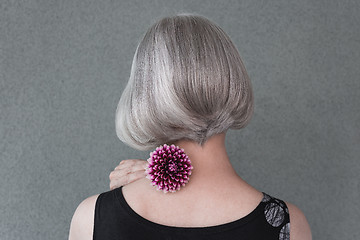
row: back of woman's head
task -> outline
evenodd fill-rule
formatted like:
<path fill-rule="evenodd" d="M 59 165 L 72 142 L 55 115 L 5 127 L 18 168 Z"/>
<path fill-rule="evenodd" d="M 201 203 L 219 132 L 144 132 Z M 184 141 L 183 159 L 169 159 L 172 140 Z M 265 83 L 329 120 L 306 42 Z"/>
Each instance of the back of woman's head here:
<path fill-rule="evenodd" d="M 250 81 L 237 49 L 224 31 L 216 25 L 203 17 L 191 15 L 179 15 L 172 17 L 165 17 L 151 26 L 138 46 L 134 57 L 129 81 L 120 99 L 116 113 L 116 131 L 119 138 L 128 145 L 140 150 L 145 150 L 153 148 L 165 143 L 172 143 L 178 140 L 185 139 L 192 140 L 201 144 L 214 135 L 225 131 L 230 128 L 239 129 L 245 126 L 250 119 L 253 111 L 253 97 Z"/>

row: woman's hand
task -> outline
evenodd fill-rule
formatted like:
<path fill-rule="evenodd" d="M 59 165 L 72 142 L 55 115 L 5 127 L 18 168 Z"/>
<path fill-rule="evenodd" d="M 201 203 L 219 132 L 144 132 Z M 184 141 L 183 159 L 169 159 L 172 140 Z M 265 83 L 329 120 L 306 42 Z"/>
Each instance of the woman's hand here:
<path fill-rule="evenodd" d="M 147 167 L 147 161 L 138 159 L 127 159 L 129 160 L 125 160 L 121 161 L 119 165 L 111 172 L 109 176 L 110 182 L 110 189 L 112 190 L 128 184 L 142 178 L 146 176 L 145 168 Z"/>

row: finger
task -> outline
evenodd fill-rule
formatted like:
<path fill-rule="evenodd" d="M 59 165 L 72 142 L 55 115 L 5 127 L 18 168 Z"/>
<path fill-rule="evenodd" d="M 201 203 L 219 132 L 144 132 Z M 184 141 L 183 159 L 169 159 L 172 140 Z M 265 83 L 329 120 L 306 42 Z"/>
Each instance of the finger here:
<path fill-rule="evenodd" d="M 115 170 L 110 173 L 109 176 L 110 181 L 118 179 L 122 179 L 121 178 L 126 176 L 126 175 L 131 173 L 130 170 L 131 169 L 118 169 L 120 170 Z"/>
<path fill-rule="evenodd" d="M 131 183 L 140 179 L 144 178 L 147 174 L 145 171 L 141 170 L 140 171 L 136 171 L 132 173 L 127 175 L 128 176 L 127 181 L 128 181 L 127 184 Z"/>
<path fill-rule="evenodd" d="M 120 161 L 119 165 L 126 164 L 131 164 L 139 162 L 142 162 L 146 160 L 138 159 L 126 159 L 121 161 Z"/>
<path fill-rule="evenodd" d="M 120 187 L 125 185 L 119 178 L 118 180 L 114 180 L 110 181 L 110 190 L 112 190 Z"/>
<path fill-rule="evenodd" d="M 147 169 L 148 163 L 145 161 L 143 161 L 138 163 L 134 165 L 133 165 L 129 168 L 130 170 L 130 172 L 143 171 L 145 171 L 146 167 Z"/>
<path fill-rule="evenodd" d="M 128 178 L 128 176 L 126 175 L 123 176 L 118 178 L 114 178 L 110 180 L 110 188 L 111 190 L 117 188 L 118 188 L 127 184 Z"/>
<path fill-rule="evenodd" d="M 132 174 L 135 172 L 139 171 L 144 172 L 146 171 L 144 167 L 140 165 L 136 165 L 128 168 L 115 170 L 110 173 L 109 176 L 110 181 L 112 180 L 119 179 L 127 175 Z"/>
<path fill-rule="evenodd" d="M 111 181 L 123 178 L 124 177 L 127 175 L 131 174 L 138 171 L 140 172 L 144 172 L 145 173 L 147 165 L 148 164 L 139 164 L 127 168 L 114 170 L 111 173 L 110 171 L 109 177 L 110 181 Z"/>
<path fill-rule="evenodd" d="M 110 189 L 112 190 L 128 184 L 135 181 L 145 177 L 146 176 L 146 172 L 142 170 L 141 170 L 123 176 L 119 178 L 115 178 L 110 181 Z"/>
<path fill-rule="evenodd" d="M 119 164 L 119 165 L 128 164 L 138 160 L 141 160 L 139 159 L 124 159 L 126 160 L 121 160 Z"/>
<path fill-rule="evenodd" d="M 115 167 L 114 171 L 115 170 L 130 169 L 140 170 L 140 168 L 141 168 L 145 169 L 148 163 L 147 161 L 138 159 L 127 159 L 129 160 L 125 160 L 121 161 L 119 165 Z"/>
<path fill-rule="evenodd" d="M 139 161 L 143 161 L 144 160 L 136 159 L 125 159 L 127 160 L 123 160 L 119 163 L 120 164 L 116 166 L 115 169 L 120 169 L 125 168 L 131 166 L 135 164 Z"/>

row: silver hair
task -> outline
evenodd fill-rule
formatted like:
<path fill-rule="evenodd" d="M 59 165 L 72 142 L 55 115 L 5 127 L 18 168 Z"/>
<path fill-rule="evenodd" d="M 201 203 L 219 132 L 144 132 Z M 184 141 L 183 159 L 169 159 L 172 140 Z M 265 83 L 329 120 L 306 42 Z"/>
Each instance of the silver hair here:
<path fill-rule="evenodd" d="M 253 112 L 253 96 L 250 80 L 243 63 L 237 50 L 227 34 L 218 26 L 201 16 L 183 14 L 164 18 L 149 28 L 136 50 L 133 61 L 129 81 L 121 96 L 116 112 L 116 133 L 120 140 L 132 147 L 139 150 L 148 150 L 165 143 L 170 143 L 184 139 L 192 140 L 202 145 L 212 136 L 224 132 L 229 128 L 236 129 L 243 128 L 249 121 Z"/>

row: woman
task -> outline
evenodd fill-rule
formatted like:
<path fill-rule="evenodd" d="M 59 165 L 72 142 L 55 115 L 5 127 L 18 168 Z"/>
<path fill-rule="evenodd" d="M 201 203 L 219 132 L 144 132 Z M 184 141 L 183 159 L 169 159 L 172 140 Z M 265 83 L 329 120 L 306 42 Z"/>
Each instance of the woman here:
<path fill-rule="evenodd" d="M 84 239 L 288 239 L 295 240 L 299 239 L 304 240 L 311 239 L 310 228 L 302 212 L 295 206 L 272 197 L 255 189 L 238 176 L 231 164 L 225 148 L 226 131 L 230 128 L 239 129 L 244 127 L 249 121 L 253 111 L 253 99 L 250 81 L 236 48 L 223 30 L 205 18 L 191 15 L 178 15 L 162 19 L 150 27 L 137 49 L 134 58 L 130 78 L 120 100 L 116 115 L 116 128 L 118 137 L 124 142 L 137 149 L 150 150 L 162 144 L 173 144 L 182 148 L 191 160 L 193 170 L 189 182 L 177 192 L 165 194 L 151 186 L 149 179 L 144 178 L 144 163 L 137 161 L 128 161 L 116 168 L 110 178 L 114 178 L 121 169 L 134 172 L 126 181 L 138 180 L 116 189 L 117 179 L 110 184 L 114 190 L 87 198 L 78 207 L 73 217 L 70 230 L 69 240 Z M 126 167 L 130 163 L 134 163 L 134 168 Z"/>

